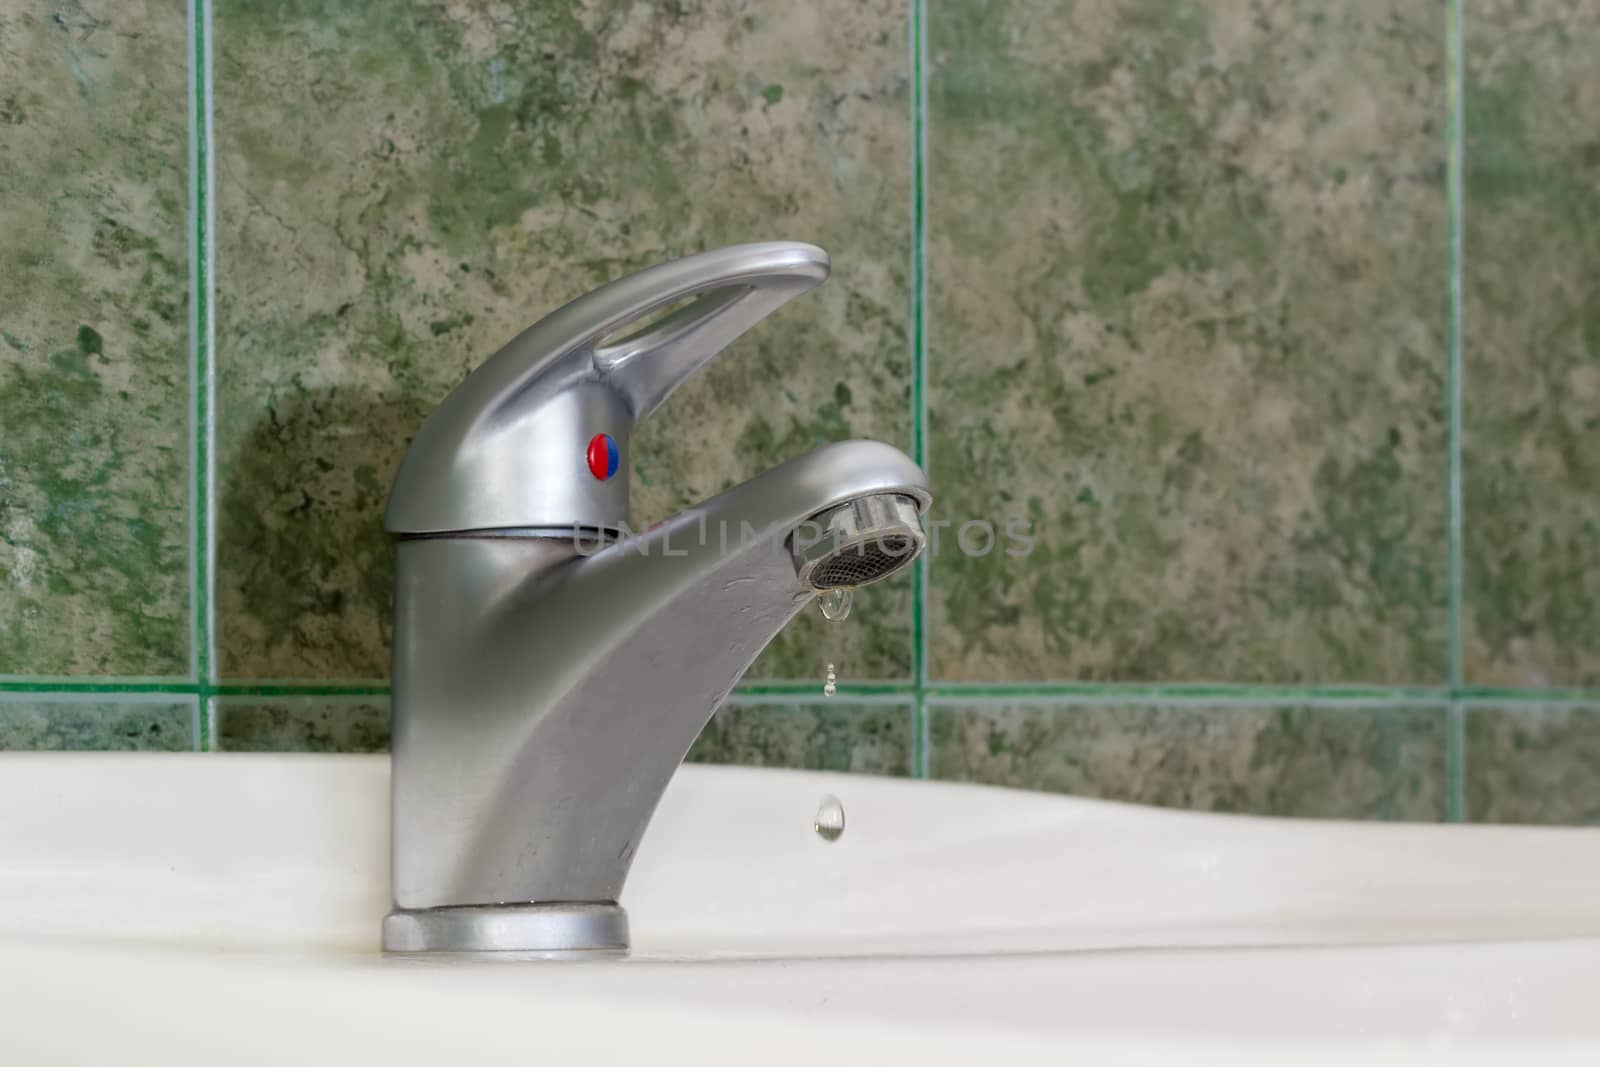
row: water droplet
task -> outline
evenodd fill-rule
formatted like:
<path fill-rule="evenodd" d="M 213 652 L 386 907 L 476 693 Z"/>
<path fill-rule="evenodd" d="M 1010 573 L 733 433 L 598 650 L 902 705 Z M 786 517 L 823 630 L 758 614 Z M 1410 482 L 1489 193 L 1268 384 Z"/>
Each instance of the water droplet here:
<path fill-rule="evenodd" d="M 830 794 L 823 797 L 814 819 L 814 830 L 824 841 L 831 842 L 835 841 L 843 834 L 845 827 L 845 814 L 842 804 L 837 797 Z"/>
<path fill-rule="evenodd" d="M 823 690 L 824 697 L 831 697 L 835 695 L 837 690 L 837 676 L 835 668 L 833 664 L 829 663 L 826 669 Z"/>
<path fill-rule="evenodd" d="M 818 595 L 818 602 L 822 615 L 829 621 L 842 621 L 848 617 L 853 601 L 852 589 L 844 587 L 837 587 L 821 591 Z"/>

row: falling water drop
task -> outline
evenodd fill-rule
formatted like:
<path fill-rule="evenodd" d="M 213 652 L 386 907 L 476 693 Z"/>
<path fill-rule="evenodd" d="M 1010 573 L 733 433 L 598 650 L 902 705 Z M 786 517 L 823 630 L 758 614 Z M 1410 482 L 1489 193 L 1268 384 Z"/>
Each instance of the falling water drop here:
<path fill-rule="evenodd" d="M 828 663 L 826 670 L 823 691 L 824 696 L 831 697 L 835 695 L 837 690 L 837 676 L 834 664 Z"/>
<path fill-rule="evenodd" d="M 821 591 L 818 595 L 818 602 L 822 615 L 829 621 L 843 621 L 849 614 L 853 600 L 852 589 L 845 587 L 836 587 Z"/>
<path fill-rule="evenodd" d="M 836 841 L 845 830 L 845 814 L 842 804 L 837 797 L 830 794 L 823 797 L 814 819 L 814 830 L 824 841 L 831 842 Z"/>

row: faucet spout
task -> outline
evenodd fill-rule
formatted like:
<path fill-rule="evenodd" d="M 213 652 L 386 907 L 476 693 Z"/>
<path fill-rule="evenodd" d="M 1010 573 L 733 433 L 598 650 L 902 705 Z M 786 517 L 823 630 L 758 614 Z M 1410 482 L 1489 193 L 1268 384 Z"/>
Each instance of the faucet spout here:
<path fill-rule="evenodd" d="M 922 471 L 898 449 L 874 441 L 833 444 L 783 464 L 652 529 L 599 550 L 548 537 L 420 538 L 400 545 L 393 756 L 395 778 L 394 892 L 397 906 L 407 909 L 549 902 L 615 902 L 660 794 L 699 732 L 769 641 L 815 594 L 797 575 L 791 536 L 810 517 L 853 499 L 879 494 L 902 496 L 924 510 L 930 498 Z"/>

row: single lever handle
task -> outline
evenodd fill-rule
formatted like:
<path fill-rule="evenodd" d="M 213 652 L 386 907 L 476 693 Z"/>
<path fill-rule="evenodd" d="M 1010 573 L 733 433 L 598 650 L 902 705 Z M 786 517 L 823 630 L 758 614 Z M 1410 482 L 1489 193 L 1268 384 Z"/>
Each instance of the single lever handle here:
<path fill-rule="evenodd" d="M 826 252 L 810 244 L 770 242 L 732 246 L 659 265 L 617 280 L 575 300 L 526 329 L 470 375 L 428 416 L 408 450 L 391 492 L 385 523 L 387 530 L 404 535 L 515 528 L 569 531 L 574 527 L 617 527 L 628 519 L 627 451 L 633 426 L 662 403 L 677 386 L 716 357 L 727 345 L 789 300 L 824 281 L 830 268 Z M 691 297 L 691 302 L 634 334 L 612 339 L 655 312 Z M 589 460 L 592 446 L 614 457 L 598 466 Z"/>

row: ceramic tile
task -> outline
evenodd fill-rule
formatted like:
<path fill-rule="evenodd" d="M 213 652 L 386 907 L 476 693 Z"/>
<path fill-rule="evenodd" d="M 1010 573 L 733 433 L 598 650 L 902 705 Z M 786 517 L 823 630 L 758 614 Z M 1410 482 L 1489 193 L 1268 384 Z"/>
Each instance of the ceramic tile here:
<path fill-rule="evenodd" d="M 931 671 L 939 680 L 1064 679 L 1442 683 L 1445 669 L 1445 260 L 1443 14 L 1437 4 L 1154 0 L 1107 3 L 960 0 L 930 5 L 931 478 L 946 517 L 1032 523 L 1032 555 L 941 553 L 931 570 Z"/>
<path fill-rule="evenodd" d="M 830 703 L 796 705 L 727 704 L 715 716 L 691 748 L 689 761 L 905 776 L 911 772 L 912 710 L 909 706 L 877 704 L 854 705 Z"/>
<path fill-rule="evenodd" d="M 219 272 L 219 656 L 229 676 L 376 676 L 386 673 L 391 564 L 379 517 L 392 475 L 414 426 L 465 373 L 531 321 L 601 282 L 657 261 L 739 240 L 813 239 L 834 254 L 834 278 L 738 343 L 734 354 L 684 389 L 637 435 L 630 455 L 637 527 L 821 443 L 858 435 L 908 441 L 908 91 L 905 0 L 555 4 L 294 2 L 265 7 L 242 0 L 216 0 Z M 864 598 L 859 677 L 904 677 L 909 665 L 909 585 L 904 581 Z M 819 628 L 809 621 L 791 629 L 755 670 L 757 675 L 817 673 Z"/>
<path fill-rule="evenodd" d="M 133 0 L 124 3 L 17 0 L 0 9 L 0 372 L 0 674 L 186 674 L 189 668 L 187 589 L 188 386 L 187 108 L 185 7 L 181 1 Z"/>
<path fill-rule="evenodd" d="M 1468 714 L 1466 730 L 1466 816 L 1476 822 L 1600 826 L 1600 708 L 1517 707 L 1474 709 Z"/>
<path fill-rule="evenodd" d="M 1600 14 L 1597 0 L 1486 0 L 1468 7 L 1465 59 L 1464 343 L 1465 459 L 1466 669 L 1469 682 L 1520 687 L 1600 685 L 1600 422 L 1600 304 L 1593 285 L 1600 271 Z"/>
<path fill-rule="evenodd" d="M 930 713 L 930 769 L 934 777 L 1189 809 L 1303 817 L 1438 821 L 1446 815 L 1446 732 L 1444 710 L 1227 707 L 1014 706 L 935 707 Z"/>
<path fill-rule="evenodd" d="M 0 750 L 111 750 L 186 751 L 194 748 L 194 713 L 189 703 L 117 702 L 112 697 L 103 702 L 53 701 L 0 701 Z"/>
<path fill-rule="evenodd" d="M 281 699 L 221 698 L 215 701 L 216 740 L 214 747 L 229 751 L 347 752 L 367 753 L 388 751 L 390 740 L 389 706 L 385 698 L 298 697 Z"/>

